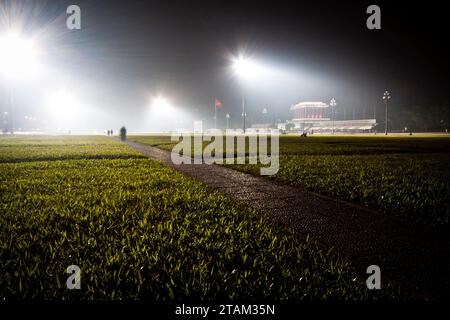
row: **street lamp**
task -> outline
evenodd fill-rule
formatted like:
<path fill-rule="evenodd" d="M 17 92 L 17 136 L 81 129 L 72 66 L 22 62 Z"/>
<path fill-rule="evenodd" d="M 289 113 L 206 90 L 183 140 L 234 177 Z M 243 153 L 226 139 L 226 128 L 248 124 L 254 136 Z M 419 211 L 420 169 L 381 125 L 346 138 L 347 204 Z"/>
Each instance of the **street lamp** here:
<path fill-rule="evenodd" d="M 31 77 L 37 73 L 39 65 L 37 61 L 37 50 L 33 41 L 29 39 L 23 38 L 16 32 L 9 32 L 0 36 L 0 74 L 7 79 L 10 83 L 9 97 L 10 119 L 12 119 L 12 114 L 14 102 L 14 99 L 12 87 L 12 83 L 18 80 L 26 79 Z M 13 125 L 11 125 L 11 133 L 13 133 Z"/>
<path fill-rule="evenodd" d="M 238 57 L 240 58 L 235 59 L 233 64 L 233 68 L 239 77 L 242 78 L 246 76 L 249 71 L 249 63 L 247 59 L 242 56 Z M 243 131 L 245 135 L 246 129 L 246 125 L 245 98 L 243 91 L 242 94 L 242 111 Z"/>
<path fill-rule="evenodd" d="M 253 76 L 258 73 L 259 69 L 257 65 L 256 65 L 251 61 L 247 58 L 241 55 L 233 60 L 233 68 L 238 76 L 242 79 L 248 78 Z M 246 131 L 246 122 L 245 101 L 245 97 L 243 92 L 242 94 L 242 109 L 243 127 L 244 135 Z"/>
<path fill-rule="evenodd" d="M 334 136 L 334 108 L 337 104 L 335 98 L 332 98 L 330 102 L 330 106 L 332 107 L 331 111 L 332 115 L 332 133 Z"/>
<path fill-rule="evenodd" d="M 245 132 L 246 128 L 246 122 L 245 122 L 247 114 L 246 114 L 244 106 L 244 101 L 243 103 L 243 110 L 242 114 L 243 122 L 243 130 L 245 131 L 243 131 L 245 135 L 246 130 Z"/>
<path fill-rule="evenodd" d="M 388 102 L 391 98 L 391 97 L 390 93 L 386 90 L 383 95 L 383 101 L 385 104 L 385 135 L 388 135 Z"/>
<path fill-rule="evenodd" d="M 226 116 L 227 126 L 227 131 L 229 128 L 229 122 L 230 116 L 227 112 Z"/>
<path fill-rule="evenodd" d="M 241 54 L 238 58 L 233 58 L 233 63 L 232 67 L 237 75 L 242 80 L 253 81 L 257 81 L 263 78 L 267 78 L 269 74 L 271 74 L 270 68 L 265 65 L 257 63 L 248 58 Z M 245 98 L 242 92 L 242 106 L 243 128 L 245 134 L 246 126 Z"/>
<path fill-rule="evenodd" d="M 267 108 L 263 108 L 262 112 L 263 116 L 263 121 L 265 126 L 267 123 L 267 115 L 268 111 Z"/>
<path fill-rule="evenodd" d="M 4 127 L 3 132 L 7 133 L 8 131 L 8 120 L 7 122 L 8 113 L 6 110 L 3 114 L 3 123 Z"/>
<path fill-rule="evenodd" d="M 38 70 L 37 54 L 38 52 L 34 42 L 30 39 L 20 37 L 19 33 L 10 32 L 0 36 L 0 73 L 1 73 L 10 80 L 19 80 L 24 78 L 28 78 L 35 74 Z"/>

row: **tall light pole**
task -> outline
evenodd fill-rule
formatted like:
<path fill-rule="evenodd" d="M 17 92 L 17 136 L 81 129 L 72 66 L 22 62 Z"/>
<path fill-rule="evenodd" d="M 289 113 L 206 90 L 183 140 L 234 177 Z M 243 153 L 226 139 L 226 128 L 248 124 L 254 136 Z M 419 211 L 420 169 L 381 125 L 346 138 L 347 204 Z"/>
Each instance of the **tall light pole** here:
<path fill-rule="evenodd" d="M 332 133 L 334 136 L 334 108 L 337 104 L 335 98 L 332 98 L 330 102 L 332 117 Z"/>
<path fill-rule="evenodd" d="M 243 93 L 242 96 L 242 111 L 243 127 L 243 131 L 245 135 L 246 129 L 246 120 L 245 103 L 245 97 Z"/>
<path fill-rule="evenodd" d="M 267 108 L 263 108 L 263 109 L 262 111 L 264 124 L 268 123 L 267 122 L 267 112 L 268 114 Z"/>
<path fill-rule="evenodd" d="M 385 135 L 388 135 L 388 102 L 391 98 L 391 97 L 390 93 L 386 90 L 383 95 L 383 101 L 385 104 Z"/>
<path fill-rule="evenodd" d="M 6 110 L 3 114 L 3 124 L 4 128 L 3 130 L 6 134 L 8 131 L 8 113 Z"/>
<path fill-rule="evenodd" d="M 226 127 L 228 131 L 229 127 L 229 122 L 230 116 L 227 112 L 226 117 L 227 127 Z"/>
<path fill-rule="evenodd" d="M 261 67 L 242 55 L 237 58 L 233 59 L 233 68 L 236 73 L 242 80 L 254 77 L 261 74 L 262 69 Z M 246 129 L 246 121 L 245 100 L 245 96 L 242 91 L 242 116 L 243 130 L 245 135 Z"/>
<path fill-rule="evenodd" d="M 14 32 L 7 32 L 6 34 L 0 35 L 0 74 L 8 81 L 10 86 L 9 93 L 9 106 L 10 132 L 13 133 L 14 127 L 13 119 L 14 99 L 13 84 L 18 80 L 31 77 L 38 71 L 37 54 L 36 48 L 32 40 L 20 37 L 18 33 Z"/>

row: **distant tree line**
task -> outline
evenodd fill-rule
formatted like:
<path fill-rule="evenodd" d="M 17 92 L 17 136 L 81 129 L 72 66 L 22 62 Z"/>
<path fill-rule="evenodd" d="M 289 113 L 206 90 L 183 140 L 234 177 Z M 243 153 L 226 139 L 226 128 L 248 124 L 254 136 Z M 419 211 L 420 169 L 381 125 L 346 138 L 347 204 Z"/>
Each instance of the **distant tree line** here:
<path fill-rule="evenodd" d="M 391 130 L 400 131 L 406 130 L 409 131 L 440 131 L 444 132 L 450 129 L 450 104 L 444 105 L 424 106 L 416 105 L 405 107 L 397 107 L 392 105 L 389 109 L 389 125 Z M 378 123 L 384 123 L 384 117 L 378 116 Z"/>

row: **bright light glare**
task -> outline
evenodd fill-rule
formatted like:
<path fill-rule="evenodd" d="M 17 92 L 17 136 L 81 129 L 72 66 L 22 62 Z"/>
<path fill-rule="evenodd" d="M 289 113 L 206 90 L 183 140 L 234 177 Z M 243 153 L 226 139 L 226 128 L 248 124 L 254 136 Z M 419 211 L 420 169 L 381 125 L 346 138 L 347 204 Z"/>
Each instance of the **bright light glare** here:
<path fill-rule="evenodd" d="M 48 95 L 46 101 L 46 108 L 49 118 L 53 120 L 58 127 L 63 127 L 73 123 L 80 120 L 80 115 L 83 114 L 82 105 L 78 99 L 68 92 L 64 90 L 59 90 Z"/>
<path fill-rule="evenodd" d="M 162 97 L 157 97 L 152 99 L 152 117 L 162 120 L 168 118 L 173 117 L 177 117 L 177 111 L 176 109 L 166 98 Z"/>
<path fill-rule="evenodd" d="M 153 99 L 153 103 L 152 106 L 156 108 L 162 108 L 166 109 L 170 107 L 170 103 L 169 102 L 166 98 L 161 97 L 157 97 Z"/>
<path fill-rule="evenodd" d="M 21 79 L 33 77 L 38 72 L 39 66 L 37 59 L 38 51 L 33 41 L 28 39 L 22 38 L 17 33 L 9 33 L 0 37 L 0 73 L 4 74 L 6 77 L 14 79 Z"/>
<path fill-rule="evenodd" d="M 239 56 L 239 57 L 233 59 L 233 68 L 239 77 L 246 79 L 258 77 L 262 75 L 265 71 L 264 67 L 247 58 L 243 56 Z"/>
<path fill-rule="evenodd" d="M 191 117 L 185 110 L 182 106 L 175 105 L 174 103 L 163 96 L 157 96 L 152 99 L 149 108 L 149 114 L 147 120 L 146 125 L 149 131 L 153 132 L 160 131 L 164 131 L 179 130 L 183 128 L 189 128 L 192 126 L 192 122 Z"/>

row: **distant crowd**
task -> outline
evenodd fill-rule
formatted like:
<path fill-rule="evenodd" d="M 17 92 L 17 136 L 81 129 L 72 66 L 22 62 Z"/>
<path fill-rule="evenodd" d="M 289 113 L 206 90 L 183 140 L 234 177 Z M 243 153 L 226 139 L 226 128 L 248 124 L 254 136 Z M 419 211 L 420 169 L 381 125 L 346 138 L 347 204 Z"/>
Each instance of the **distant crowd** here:
<path fill-rule="evenodd" d="M 122 141 L 126 140 L 126 129 L 123 125 L 120 130 L 120 135 Z M 107 130 L 107 136 L 113 136 L 114 134 L 114 132 L 112 128 L 111 130 Z"/>

